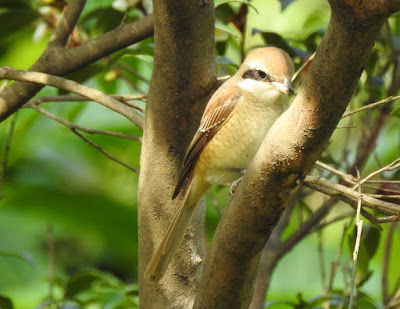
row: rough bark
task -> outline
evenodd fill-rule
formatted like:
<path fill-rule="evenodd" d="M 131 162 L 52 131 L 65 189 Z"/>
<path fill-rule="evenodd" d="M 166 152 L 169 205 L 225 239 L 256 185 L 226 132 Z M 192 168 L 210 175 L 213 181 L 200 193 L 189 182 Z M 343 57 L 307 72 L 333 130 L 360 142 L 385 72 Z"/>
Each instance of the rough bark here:
<path fill-rule="evenodd" d="M 331 20 L 303 86 L 291 107 L 272 127 L 230 202 L 227 206 L 215 234 L 211 249 L 208 255 L 194 308 L 248 308 L 251 298 L 254 280 L 261 252 L 280 216 L 287 202 L 296 190 L 326 145 L 347 106 L 379 30 L 388 16 L 399 9 L 400 1 L 355 1 L 331 0 L 332 15 Z"/>
<path fill-rule="evenodd" d="M 139 272 L 140 302 L 141 308 L 190 308 L 193 303 L 201 273 L 204 241 L 204 207 L 200 207 L 185 238 L 182 246 L 175 256 L 165 276 L 158 282 L 143 279 L 145 268 L 151 256 L 170 224 L 179 204 L 179 200 L 172 201 L 171 197 L 177 180 L 178 173 L 184 153 L 197 127 L 205 105 L 216 85 L 214 55 L 214 6 L 212 0 L 201 0 L 193 1 L 159 0 L 154 2 L 154 69 L 147 101 L 145 126 L 141 159 L 141 167 L 139 189 Z"/>

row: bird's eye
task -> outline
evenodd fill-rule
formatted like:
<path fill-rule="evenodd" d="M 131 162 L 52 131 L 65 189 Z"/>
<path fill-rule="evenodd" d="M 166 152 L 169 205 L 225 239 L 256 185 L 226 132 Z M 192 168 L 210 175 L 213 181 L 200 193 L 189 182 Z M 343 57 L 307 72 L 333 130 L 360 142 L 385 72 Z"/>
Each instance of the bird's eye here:
<path fill-rule="evenodd" d="M 257 73 L 257 77 L 262 80 L 266 79 L 267 77 L 267 73 L 265 73 L 265 72 L 261 70 L 257 70 L 256 73 Z"/>

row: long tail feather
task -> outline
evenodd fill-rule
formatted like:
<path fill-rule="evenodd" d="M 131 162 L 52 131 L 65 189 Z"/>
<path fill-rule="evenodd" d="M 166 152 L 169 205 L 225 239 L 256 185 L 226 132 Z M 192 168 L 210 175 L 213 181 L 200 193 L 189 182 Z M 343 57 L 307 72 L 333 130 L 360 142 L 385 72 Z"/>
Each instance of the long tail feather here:
<path fill-rule="evenodd" d="M 180 245 L 196 208 L 197 201 L 193 203 L 193 199 L 189 197 L 191 188 L 188 188 L 182 206 L 173 221 L 166 235 L 161 242 L 152 257 L 147 267 L 144 277 L 156 280 L 163 276 L 175 252 L 176 252 Z"/>

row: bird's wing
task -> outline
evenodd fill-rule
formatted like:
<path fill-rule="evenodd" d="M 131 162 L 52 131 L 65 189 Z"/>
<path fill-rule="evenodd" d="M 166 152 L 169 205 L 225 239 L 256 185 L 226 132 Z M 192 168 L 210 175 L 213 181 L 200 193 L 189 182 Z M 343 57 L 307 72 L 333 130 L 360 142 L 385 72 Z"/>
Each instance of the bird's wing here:
<path fill-rule="evenodd" d="M 174 199 L 179 193 L 182 190 L 186 191 L 187 186 L 193 176 L 192 173 L 196 162 L 200 154 L 209 141 L 210 141 L 220 128 L 227 120 L 237 105 L 242 95 L 242 92 L 239 87 L 223 87 L 228 85 L 225 83 L 212 97 L 208 103 L 201 119 L 200 125 L 189 146 L 184 159 L 184 165 L 175 189 L 172 198 Z"/>

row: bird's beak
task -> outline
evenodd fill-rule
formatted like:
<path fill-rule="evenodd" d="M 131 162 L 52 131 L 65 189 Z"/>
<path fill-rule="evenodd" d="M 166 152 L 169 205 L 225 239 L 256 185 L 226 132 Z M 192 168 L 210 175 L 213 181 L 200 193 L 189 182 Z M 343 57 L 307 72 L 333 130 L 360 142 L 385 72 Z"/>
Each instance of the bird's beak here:
<path fill-rule="evenodd" d="M 284 83 L 278 82 L 272 82 L 272 84 L 278 88 L 278 90 L 289 95 L 294 95 L 294 92 L 293 87 L 291 81 L 287 78 L 285 78 L 283 82 Z"/>

